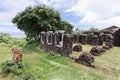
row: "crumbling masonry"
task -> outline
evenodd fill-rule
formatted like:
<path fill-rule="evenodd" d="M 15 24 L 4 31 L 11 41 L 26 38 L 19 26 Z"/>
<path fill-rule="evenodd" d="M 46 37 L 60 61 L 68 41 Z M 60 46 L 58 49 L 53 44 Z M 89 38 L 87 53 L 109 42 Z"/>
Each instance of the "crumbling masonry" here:
<path fill-rule="evenodd" d="M 58 53 L 63 56 L 69 57 L 70 54 L 72 54 L 72 36 L 69 34 L 64 34 L 64 31 L 60 30 L 53 33 L 52 31 L 45 32 L 41 32 L 40 35 L 40 42 L 41 40 L 40 48 L 46 51 L 52 51 Z"/>

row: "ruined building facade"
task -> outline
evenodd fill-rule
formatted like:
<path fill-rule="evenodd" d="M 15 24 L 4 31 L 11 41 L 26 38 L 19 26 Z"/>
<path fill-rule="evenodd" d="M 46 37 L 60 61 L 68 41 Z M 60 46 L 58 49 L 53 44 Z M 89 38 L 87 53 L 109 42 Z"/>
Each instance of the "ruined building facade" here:
<path fill-rule="evenodd" d="M 71 53 L 72 55 L 72 46 L 73 46 L 72 42 L 72 38 L 70 34 L 64 34 L 64 31 L 57 31 L 53 33 L 52 31 L 47 31 L 49 32 L 41 32 L 40 35 L 40 42 L 41 40 L 40 48 L 46 51 L 52 51 L 58 53 L 63 56 L 67 56 L 68 57 Z"/>

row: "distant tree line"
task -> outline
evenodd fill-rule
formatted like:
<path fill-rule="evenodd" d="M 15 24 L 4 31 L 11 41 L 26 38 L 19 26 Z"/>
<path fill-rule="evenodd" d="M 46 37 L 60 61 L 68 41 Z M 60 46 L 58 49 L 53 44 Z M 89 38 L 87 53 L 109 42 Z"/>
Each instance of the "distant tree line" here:
<path fill-rule="evenodd" d="M 77 28 L 73 31 L 73 34 L 81 34 L 87 32 L 93 32 L 100 31 L 96 28 L 92 27 L 90 29 L 86 30 L 84 30 Z"/>

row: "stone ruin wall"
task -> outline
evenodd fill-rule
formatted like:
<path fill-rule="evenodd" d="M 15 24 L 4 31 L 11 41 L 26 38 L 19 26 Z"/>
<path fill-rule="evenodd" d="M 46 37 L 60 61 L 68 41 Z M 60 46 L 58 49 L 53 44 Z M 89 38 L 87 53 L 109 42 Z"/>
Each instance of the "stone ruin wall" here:
<path fill-rule="evenodd" d="M 40 48 L 46 51 L 52 51 L 58 53 L 63 56 L 70 56 L 68 55 L 72 54 L 72 46 L 73 46 L 72 42 L 72 38 L 70 34 L 64 34 L 64 31 L 57 31 L 54 33 L 51 31 L 47 31 L 49 32 L 41 32 L 40 35 L 40 39 L 41 43 L 40 44 Z M 61 36 L 61 41 L 60 39 Z"/>
<path fill-rule="evenodd" d="M 91 33 L 79 35 L 76 35 L 64 34 L 64 31 L 57 31 L 53 33 L 52 31 L 47 31 L 49 32 L 41 32 L 40 35 L 40 39 L 41 43 L 40 44 L 40 48 L 46 51 L 52 51 L 57 53 L 61 55 L 61 56 L 70 57 L 75 60 L 75 62 L 91 67 L 95 68 L 94 64 L 93 66 L 92 64 L 94 60 L 94 56 L 99 56 L 111 48 L 112 48 L 113 44 L 113 39 L 114 39 L 112 35 L 112 34 L 95 33 Z M 95 46 L 93 47 L 92 47 L 90 52 L 82 52 L 82 53 L 78 58 L 73 56 L 71 56 L 72 52 L 74 51 L 78 52 L 82 51 L 82 48 L 81 44 L 89 44 L 90 45 Z M 99 47 L 98 46 L 98 45 L 102 45 L 103 43 L 104 42 L 105 42 L 105 46 Z M 73 47 L 73 43 L 77 43 L 78 45 L 75 46 L 78 48 Z M 78 43 L 82 43 L 80 44 Z"/>
<path fill-rule="evenodd" d="M 94 32 L 96 33 L 89 33 L 78 35 L 73 35 L 73 36 L 72 40 L 73 38 L 73 43 L 77 43 L 86 44 L 94 46 L 98 46 L 99 44 L 99 46 L 103 45 L 103 41 L 104 42 L 106 43 L 112 41 L 110 42 L 115 42 L 113 41 L 114 39 L 115 38 L 110 38 L 110 39 L 108 38 L 112 36 L 113 37 L 113 35 L 112 34 L 104 33 L 100 33 Z"/>
<path fill-rule="evenodd" d="M 50 31 L 46 32 L 41 32 L 40 35 L 40 42 L 41 40 L 40 48 L 46 51 L 52 51 L 58 53 L 63 56 L 70 56 L 68 55 L 72 54 L 73 48 L 73 43 L 77 43 L 86 44 L 94 46 L 99 46 L 97 45 L 101 46 L 103 43 L 104 41 L 106 45 L 109 46 L 111 45 L 112 47 L 113 39 L 114 41 L 112 34 L 96 33 L 89 33 L 80 35 L 76 35 L 64 34 L 64 31 L 60 30 L 55 32 Z"/>
<path fill-rule="evenodd" d="M 114 46 L 119 46 L 120 48 L 120 29 L 114 33 Z"/>

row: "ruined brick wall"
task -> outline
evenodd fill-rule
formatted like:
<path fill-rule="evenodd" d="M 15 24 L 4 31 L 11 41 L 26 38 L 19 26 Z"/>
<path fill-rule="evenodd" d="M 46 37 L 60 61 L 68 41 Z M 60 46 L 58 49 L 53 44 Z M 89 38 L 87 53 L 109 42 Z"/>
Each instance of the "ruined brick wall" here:
<path fill-rule="evenodd" d="M 97 46 L 98 44 L 98 36 L 97 35 L 89 34 L 91 35 L 87 35 L 87 44 L 94 46 Z"/>
<path fill-rule="evenodd" d="M 113 35 L 111 33 L 108 34 L 108 33 L 100 33 L 100 32 L 86 33 L 86 34 L 82 34 L 82 35 L 80 35 L 80 37 L 79 37 L 79 43 L 81 43 L 81 44 L 88 44 L 93 46 L 96 46 L 99 45 L 100 46 L 103 45 L 103 42 L 108 42 L 109 41 L 113 43 L 113 39 L 112 40 L 110 39 L 109 40 L 107 39 L 108 38 L 108 35 Z M 116 42 L 119 43 L 119 40 L 118 37 L 119 35 L 118 34 L 115 34 L 115 35 L 118 35 L 116 36 Z M 111 40 L 111 41 L 110 40 Z M 115 41 L 114 41 L 115 42 Z"/>
<path fill-rule="evenodd" d="M 46 51 L 52 51 L 58 53 L 63 56 L 70 56 L 68 55 L 72 54 L 72 36 L 68 34 L 64 34 L 64 32 L 63 31 L 59 31 L 54 33 L 52 32 L 48 33 L 50 32 L 44 33 L 46 32 L 41 32 L 40 37 L 41 35 L 40 40 L 41 40 L 40 44 L 40 48 Z M 57 33 L 61 33 L 61 35 L 60 35 Z M 51 37 L 47 36 L 50 35 L 51 35 Z M 60 37 L 61 36 L 61 39 Z"/>
<path fill-rule="evenodd" d="M 70 34 L 66 34 L 65 36 L 64 34 L 63 43 L 63 54 L 61 55 L 66 56 L 70 56 L 68 55 L 72 54 L 72 50 L 73 52 L 72 48 L 73 44 L 72 40 L 72 36 Z"/>
<path fill-rule="evenodd" d="M 93 34 L 89 33 L 91 34 L 87 34 L 87 44 L 91 45 L 92 39 Z"/>
<path fill-rule="evenodd" d="M 113 46 L 114 38 L 112 34 L 107 34 L 107 35 L 106 39 L 107 37 L 105 44 L 105 45 L 110 47 L 111 49 Z"/>
<path fill-rule="evenodd" d="M 114 46 L 120 46 L 120 29 L 114 33 Z"/>
<path fill-rule="evenodd" d="M 87 42 L 87 35 L 86 34 L 82 34 L 80 37 L 81 39 L 81 44 L 86 44 Z"/>
<path fill-rule="evenodd" d="M 73 43 L 79 43 L 80 42 L 79 37 L 81 35 L 74 34 L 72 37 Z"/>
<path fill-rule="evenodd" d="M 91 45 L 96 46 L 98 45 L 98 37 L 96 35 L 92 35 L 94 36 L 91 36 L 92 42 L 91 40 Z"/>
<path fill-rule="evenodd" d="M 104 40 L 103 39 L 103 33 L 99 33 L 101 34 L 98 36 L 99 41 L 98 39 L 98 44 L 99 46 L 103 45 Z"/>
<path fill-rule="evenodd" d="M 46 37 L 47 34 L 45 32 L 41 32 L 40 35 L 40 46 L 41 44 L 40 48 L 46 51 L 46 46 L 47 42 Z"/>
<path fill-rule="evenodd" d="M 15 63 L 17 63 L 21 61 L 22 61 L 22 50 L 18 48 L 14 47 L 11 49 L 13 54 L 13 59 Z"/>

